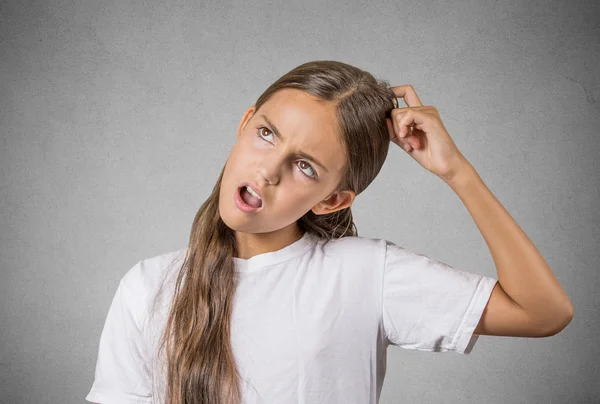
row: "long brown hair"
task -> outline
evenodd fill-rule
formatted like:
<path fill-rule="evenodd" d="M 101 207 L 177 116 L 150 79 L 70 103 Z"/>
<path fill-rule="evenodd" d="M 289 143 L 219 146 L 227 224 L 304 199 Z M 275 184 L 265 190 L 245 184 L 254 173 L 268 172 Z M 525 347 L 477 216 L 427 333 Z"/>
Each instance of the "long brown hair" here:
<path fill-rule="evenodd" d="M 178 274 L 171 308 L 161 340 L 160 349 L 166 344 L 167 364 L 166 404 L 237 404 L 241 402 L 240 378 L 232 350 L 230 338 L 230 326 L 233 298 L 237 283 L 233 257 L 237 255 L 234 231 L 223 222 L 219 214 L 219 193 L 225 165 L 210 195 L 201 206 L 194 219 L 185 258 Z M 303 64 L 289 71 L 267 88 L 255 103 L 257 111 L 278 90 L 292 88 L 304 91 L 322 100 L 332 102 L 336 107 L 335 117 L 340 136 L 347 151 L 347 159 L 336 191 L 350 189 L 358 195 L 374 180 L 386 159 L 390 142 L 386 118 L 393 107 L 394 94 L 387 81 L 375 79 L 370 73 L 339 61 L 311 61 Z M 300 229 L 327 240 L 358 235 L 350 207 L 320 216 L 309 211 L 296 222 Z"/>

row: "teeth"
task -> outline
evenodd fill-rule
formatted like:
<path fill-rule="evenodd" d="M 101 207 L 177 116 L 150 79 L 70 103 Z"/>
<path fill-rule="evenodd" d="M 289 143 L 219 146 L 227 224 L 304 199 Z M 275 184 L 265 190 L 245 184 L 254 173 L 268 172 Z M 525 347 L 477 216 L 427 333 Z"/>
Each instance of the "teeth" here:
<path fill-rule="evenodd" d="M 260 199 L 261 199 L 259 195 L 248 185 L 249 186 L 246 186 L 247 191 L 252 195 L 257 198 Z"/>

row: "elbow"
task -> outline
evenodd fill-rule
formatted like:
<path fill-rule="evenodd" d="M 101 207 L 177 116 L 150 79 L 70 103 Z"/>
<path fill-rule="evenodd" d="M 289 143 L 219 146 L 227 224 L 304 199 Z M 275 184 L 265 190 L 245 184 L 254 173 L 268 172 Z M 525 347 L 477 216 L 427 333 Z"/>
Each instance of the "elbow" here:
<path fill-rule="evenodd" d="M 545 336 L 553 336 L 565 329 L 572 320 L 574 316 L 574 307 L 570 301 L 569 304 L 565 307 L 564 311 L 560 314 L 557 313 L 555 317 L 556 321 L 553 322 L 551 327 L 545 332 Z"/>

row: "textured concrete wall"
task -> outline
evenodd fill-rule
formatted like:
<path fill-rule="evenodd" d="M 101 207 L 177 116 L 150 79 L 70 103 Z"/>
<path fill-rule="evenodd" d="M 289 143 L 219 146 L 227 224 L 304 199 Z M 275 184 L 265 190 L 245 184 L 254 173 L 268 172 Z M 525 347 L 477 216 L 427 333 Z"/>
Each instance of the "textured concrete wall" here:
<path fill-rule="evenodd" d="M 254 2 L 74 1 L 0 1 L 0 403 L 81 403 L 91 386 L 101 328 L 120 277 L 138 260 L 185 247 L 194 214 L 209 193 L 231 148 L 242 113 L 270 83 L 295 66 L 313 59 L 339 60 L 361 67 L 394 84 L 413 84 L 425 105 L 435 105 L 456 144 L 544 256 L 575 305 L 575 318 L 565 331 L 547 339 L 481 337 L 471 356 L 432 354 L 390 348 L 382 403 L 592 403 L 600 396 L 600 349 L 596 343 L 599 327 L 599 225 L 600 19 L 597 1 L 494 2 L 466 1 L 383 2 Z M 451 189 L 395 146 L 378 178 L 352 207 L 361 235 L 386 238 L 465 270 L 496 276 L 489 249 L 464 206 Z"/>

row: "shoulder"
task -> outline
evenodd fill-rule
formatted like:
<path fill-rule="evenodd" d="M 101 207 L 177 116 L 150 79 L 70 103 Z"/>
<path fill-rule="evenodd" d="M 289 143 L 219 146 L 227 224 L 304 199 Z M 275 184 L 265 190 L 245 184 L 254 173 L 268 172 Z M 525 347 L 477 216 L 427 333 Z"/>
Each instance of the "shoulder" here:
<path fill-rule="evenodd" d="M 372 259 L 377 259 L 382 258 L 386 248 L 387 241 L 384 239 L 374 238 L 359 236 L 348 236 L 327 241 L 324 240 L 320 242 L 321 247 L 325 255 L 347 258 L 353 260 L 366 260 L 373 263 Z"/>
<path fill-rule="evenodd" d="M 409 264 L 430 262 L 430 258 L 426 255 L 410 249 L 387 239 L 357 236 L 349 236 L 338 239 L 334 239 L 327 242 L 323 240 L 319 243 L 323 252 L 326 257 L 342 258 L 345 261 L 361 264 L 367 263 L 371 267 L 375 265 L 382 266 L 389 264 L 397 265 L 411 263 Z"/>
<path fill-rule="evenodd" d="M 127 271 L 120 281 L 121 297 L 125 306 L 134 313 L 139 326 L 144 324 L 150 314 L 154 312 L 154 304 L 162 302 L 161 296 L 161 292 L 167 291 L 171 291 L 171 285 L 179 272 L 187 251 L 187 247 L 178 250 L 154 256 L 140 260 Z M 163 290 L 165 284 L 169 285 Z"/>
<path fill-rule="evenodd" d="M 181 249 L 146 258 L 139 261 L 125 273 L 120 282 L 129 290 L 133 292 L 142 293 L 147 290 L 153 290 L 156 286 L 162 282 L 167 275 L 172 274 L 183 261 L 187 248 Z"/>
<path fill-rule="evenodd" d="M 362 248 L 360 249 L 369 248 L 378 248 L 381 244 L 386 242 L 386 240 L 377 238 L 373 238 L 361 236 L 346 236 L 340 238 L 331 240 L 327 243 L 328 247 L 333 248 Z"/>

